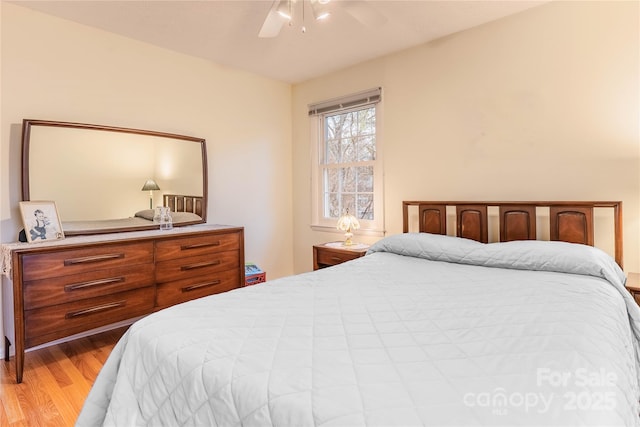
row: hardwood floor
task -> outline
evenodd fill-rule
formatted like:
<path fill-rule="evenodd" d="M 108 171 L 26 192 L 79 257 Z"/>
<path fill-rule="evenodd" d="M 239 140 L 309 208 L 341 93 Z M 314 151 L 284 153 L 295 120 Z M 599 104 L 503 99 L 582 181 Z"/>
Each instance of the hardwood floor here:
<path fill-rule="evenodd" d="M 0 426 L 7 427 L 73 426 L 89 391 L 98 373 L 115 344 L 127 328 L 125 327 L 68 342 L 28 352 L 25 358 L 25 367 L 23 381 L 20 385 L 15 382 L 15 364 L 13 357 L 10 362 L 1 361 L 0 376 Z"/>

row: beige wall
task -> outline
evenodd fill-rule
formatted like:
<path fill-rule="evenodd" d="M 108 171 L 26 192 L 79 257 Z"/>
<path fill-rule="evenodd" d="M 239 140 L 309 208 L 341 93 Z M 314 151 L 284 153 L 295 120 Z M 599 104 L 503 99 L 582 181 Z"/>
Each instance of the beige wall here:
<path fill-rule="evenodd" d="M 383 86 L 382 140 L 384 145 L 385 217 L 387 234 L 400 233 L 402 228 L 401 201 L 407 200 L 622 200 L 624 204 L 624 262 L 627 271 L 640 271 L 640 164 L 639 105 L 640 47 L 638 2 L 555 2 L 442 39 L 294 86 L 293 95 L 294 255 L 295 272 L 311 270 L 311 245 L 340 238 L 339 234 L 314 232 L 310 228 L 309 128 L 306 113 L 307 104 L 378 86 Z M 364 236 L 359 241 L 372 241 Z"/>
<path fill-rule="evenodd" d="M 245 226 L 245 253 L 247 261 L 254 261 L 265 270 L 271 279 L 292 273 L 291 123 L 291 89 L 290 85 L 225 67 L 43 14 L 12 4 L 1 2 L 2 78 L 1 82 L 0 189 L 0 242 L 15 241 L 20 225 L 18 205 L 20 198 L 20 126 L 24 118 L 70 121 L 156 130 L 206 138 L 208 150 L 209 193 L 208 222 Z"/>

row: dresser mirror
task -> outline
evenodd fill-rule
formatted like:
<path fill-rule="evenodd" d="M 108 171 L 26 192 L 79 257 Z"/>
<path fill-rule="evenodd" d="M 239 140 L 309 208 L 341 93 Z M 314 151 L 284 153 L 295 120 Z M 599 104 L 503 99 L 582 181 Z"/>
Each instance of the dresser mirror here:
<path fill-rule="evenodd" d="M 157 207 L 169 206 L 174 226 L 188 225 L 206 222 L 207 192 L 207 168 L 205 139 L 153 131 L 87 124 L 24 119 L 22 133 L 22 200 L 50 200 L 56 203 L 65 235 L 81 235 L 152 229 L 160 227 L 153 217 Z"/>

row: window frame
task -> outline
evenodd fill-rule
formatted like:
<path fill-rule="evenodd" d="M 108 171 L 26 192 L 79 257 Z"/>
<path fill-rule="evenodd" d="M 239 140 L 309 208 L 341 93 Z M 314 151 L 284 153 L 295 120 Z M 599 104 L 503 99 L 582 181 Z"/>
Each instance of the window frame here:
<path fill-rule="evenodd" d="M 374 216 L 373 220 L 358 219 L 361 227 L 353 233 L 357 235 L 383 236 L 385 232 L 384 227 L 384 187 L 382 129 L 382 101 L 378 100 L 347 108 L 341 108 L 316 114 L 310 114 L 311 163 L 311 183 L 312 213 L 311 228 L 316 231 L 333 232 L 342 233 L 336 227 L 338 218 L 328 218 L 324 216 L 325 207 L 324 174 L 325 166 L 324 161 L 325 151 L 325 120 L 327 116 L 346 113 L 374 107 L 375 111 L 375 125 L 376 153 L 375 160 L 370 160 L 358 162 L 341 163 L 340 166 L 373 166 L 373 174 L 374 186 L 373 190 Z"/>

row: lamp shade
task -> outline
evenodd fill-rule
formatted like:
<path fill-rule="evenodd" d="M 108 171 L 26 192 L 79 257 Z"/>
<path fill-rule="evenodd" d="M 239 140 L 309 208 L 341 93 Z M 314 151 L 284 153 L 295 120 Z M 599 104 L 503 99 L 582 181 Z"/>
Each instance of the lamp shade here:
<path fill-rule="evenodd" d="M 151 191 L 160 190 L 160 189 L 156 182 L 152 179 L 148 179 L 145 183 L 142 189 L 142 191 Z"/>

